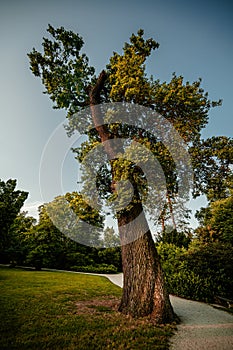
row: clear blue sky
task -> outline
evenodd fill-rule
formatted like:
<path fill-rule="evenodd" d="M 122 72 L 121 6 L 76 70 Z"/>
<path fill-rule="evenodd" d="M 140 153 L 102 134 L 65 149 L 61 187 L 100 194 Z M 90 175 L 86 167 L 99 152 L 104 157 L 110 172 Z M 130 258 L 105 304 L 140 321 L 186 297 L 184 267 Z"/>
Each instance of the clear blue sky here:
<path fill-rule="evenodd" d="M 85 42 L 84 49 L 97 73 L 105 67 L 113 51 L 119 52 L 132 33 L 143 27 L 146 37 L 152 37 L 160 43 L 160 47 L 148 61 L 148 73 L 163 81 L 169 81 L 173 72 L 183 75 L 185 80 L 192 82 L 202 76 L 204 89 L 209 92 L 210 99 L 223 99 L 223 106 L 215 109 L 210 113 L 210 123 L 203 133 L 203 137 L 218 135 L 233 136 L 233 113 L 232 109 L 233 91 L 233 6 L 231 1 L 211 1 L 155 0 L 133 1 L 81 0 L 53 1 L 1 0 L 0 5 L 0 75 L 1 79 L 0 90 L 1 119 L 0 138 L 0 179 L 17 178 L 18 188 L 30 191 L 30 196 L 26 203 L 27 208 L 42 202 L 39 185 L 39 166 L 43 149 L 52 132 L 65 119 L 65 113 L 51 109 L 52 105 L 47 95 L 42 94 L 43 88 L 39 80 L 31 74 L 26 54 L 34 47 L 40 50 L 40 45 L 49 23 L 56 27 L 61 26 L 81 34 Z M 71 178 L 71 183 L 66 187 L 75 189 L 75 177 Z"/>

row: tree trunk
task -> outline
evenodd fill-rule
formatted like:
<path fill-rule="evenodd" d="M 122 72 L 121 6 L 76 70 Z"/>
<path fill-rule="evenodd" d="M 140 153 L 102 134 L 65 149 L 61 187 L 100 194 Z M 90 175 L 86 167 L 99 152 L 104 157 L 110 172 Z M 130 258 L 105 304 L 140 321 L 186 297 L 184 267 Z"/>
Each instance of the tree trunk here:
<path fill-rule="evenodd" d="M 119 231 L 122 245 L 122 261 L 124 281 L 122 298 L 119 309 L 122 313 L 130 315 L 133 317 L 140 317 L 149 316 L 156 323 L 160 324 L 174 322 L 175 316 L 165 286 L 163 273 L 156 248 L 143 211 L 141 203 L 136 203 L 131 213 L 121 215 L 118 220 Z M 134 219 L 140 215 L 140 223 Z M 129 241 L 131 243 L 124 244 Z"/>
<path fill-rule="evenodd" d="M 145 217 L 139 195 L 135 186 L 134 190 L 133 207 L 129 210 L 123 210 L 118 216 L 118 225 L 122 248 L 122 260 L 124 280 L 122 299 L 119 308 L 122 313 L 130 315 L 133 317 L 140 317 L 149 316 L 157 323 L 169 323 L 174 321 L 175 317 L 165 286 L 163 274 L 154 242 Z M 101 139 L 104 144 L 105 150 L 110 160 L 115 158 L 115 152 L 110 143 L 104 142 L 114 137 L 109 132 L 108 128 L 103 122 L 100 110 L 96 105 L 100 103 L 100 93 L 106 78 L 106 74 L 103 70 L 98 78 L 95 86 L 91 88 L 89 93 L 92 118 L 96 129 Z M 112 173 L 112 180 L 114 184 L 114 173 Z"/>
<path fill-rule="evenodd" d="M 173 226 L 173 229 L 176 230 L 177 230 L 177 228 L 174 215 L 173 210 L 171 198 L 169 194 L 167 193 L 166 195 L 169 208 L 171 218 Z"/>
<path fill-rule="evenodd" d="M 165 218 L 166 212 L 166 208 L 165 205 L 160 214 L 159 220 L 161 224 L 161 227 L 162 235 L 165 231 Z"/>

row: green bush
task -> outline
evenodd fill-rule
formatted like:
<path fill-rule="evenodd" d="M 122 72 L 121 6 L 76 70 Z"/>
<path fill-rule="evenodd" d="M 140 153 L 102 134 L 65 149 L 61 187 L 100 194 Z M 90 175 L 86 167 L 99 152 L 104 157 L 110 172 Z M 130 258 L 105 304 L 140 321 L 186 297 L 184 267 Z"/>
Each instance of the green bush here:
<path fill-rule="evenodd" d="M 190 248 L 185 256 L 185 260 L 187 264 L 187 269 L 192 271 L 197 274 L 204 280 L 210 279 L 209 297 L 209 301 L 213 301 L 215 296 L 218 295 L 231 299 L 233 299 L 233 281 L 232 277 L 233 255 L 233 247 L 229 244 L 217 242 L 213 242 L 213 243 L 197 245 L 191 245 Z"/>
<path fill-rule="evenodd" d="M 113 273 L 113 274 L 118 272 L 116 267 L 113 265 L 102 264 L 98 265 L 94 265 L 96 266 L 91 265 L 85 266 L 72 266 L 71 269 L 73 271 L 81 272 L 98 273 L 104 273 L 102 274 L 109 273 Z"/>
<path fill-rule="evenodd" d="M 169 289 L 171 293 L 179 296 L 194 300 L 203 301 L 208 301 L 212 300 L 214 296 L 213 293 L 213 284 L 211 278 L 203 278 L 199 275 L 190 270 L 185 269 L 175 273 L 167 278 L 166 279 Z"/>
<path fill-rule="evenodd" d="M 42 267 L 46 266 L 45 257 L 46 256 L 42 246 L 38 246 L 33 250 L 30 251 L 27 257 L 26 264 L 29 264 L 29 266 L 32 266 L 36 268 L 34 269 L 41 270 Z"/>
<path fill-rule="evenodd" d="M 163 269 L 165 273 L 165 279 L 169 293 L 195 300 L 210 302 L 213 302 L 216 296 L 220 296 L 233 299 L 233 282 L 232 277 L 233 255 L 233 250 L 232 246 L 220 243 L 214 243 L 203 245 L 191 243 L 189 249 L 179 248 L 173 244 L 161 243 L 156 247 L 160 256 Z"/>
<path fill-rule="evenodd" d="M 116 266 L 119 272 L 122 271 L 122 265 L 121 252 L 121 248 L 119 247 L 113 247 L 109 248 L 99 249 L 98 252 L 99 263 L 102 265 L 103 264 L 112 265 Z"/>
<path fill-rule="evenodd" d="M 73 265 L 82 266 L 91 265 L 95 262 L 94 261 L 88 254 L 89 253 L 84 253 L 80 252 L 76 251 L 78 252 L 73 252 L 69 253 L 66 255 L 67 267 L 69 267 Z"/>

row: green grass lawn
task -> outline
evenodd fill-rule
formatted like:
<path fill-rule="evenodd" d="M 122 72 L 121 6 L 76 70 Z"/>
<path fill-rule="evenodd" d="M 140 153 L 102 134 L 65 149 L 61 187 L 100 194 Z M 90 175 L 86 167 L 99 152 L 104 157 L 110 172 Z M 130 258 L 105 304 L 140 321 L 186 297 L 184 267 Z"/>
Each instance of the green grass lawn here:
<path fill-rule="evenodd" d="M 89 350 L 106 349 L 168 349 L 169 338 L 172 333 L 172 327 L 168 326 L 156 327 L 147 320 L 134 320 L 117 312 L 117 308 L 122 290 L 103 277 L 59 272 L 49 272 L 14 269 L 0 267 L 0 349 L 18 350 L 29 349 L 57 349 L 85 349 Z"/>

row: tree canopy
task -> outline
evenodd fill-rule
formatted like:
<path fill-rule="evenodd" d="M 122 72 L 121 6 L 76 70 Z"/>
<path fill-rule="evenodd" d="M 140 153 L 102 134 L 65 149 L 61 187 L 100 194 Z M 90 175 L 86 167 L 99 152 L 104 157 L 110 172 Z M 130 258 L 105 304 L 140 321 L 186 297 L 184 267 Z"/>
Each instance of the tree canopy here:
<path fill-rule="evenodd" d="M 69 122 L 69 131 L 79 128 L 81 119 L 86 128 L 82 128 L 82 132 L 86 133 L 89 138 L 88 142 L 84 142 L 80 148 L 74 150 L 78 154 L 77 158 L 81 161 L 101 140 L 101 132 L 95 128 L 91 119 L 86 111 L 85 115 L 75 113 L 92 104 L 91 100 L 98 90 L 99 100 L 93 103 L 112 102 L 125 102 L 139 104 L 154 110 L 160 114 L 173 125 L 185 142 L 198 152 L 200 151 L 200 139 L 201 131 L 208 122 L 208 113 L 210 108 L 221 105 L 221 101 L 211 101 L 208 97 L 208 93 L 203 90 L 200 79 L 192 83 L 184 81 L 183 76 L 178 76 L 174 73 L 170 82 L 161 82 L 153 77 L 148 78 L 146 74 L 145 62 L 153 50 L 158 49 L 159 45 L 154 39 L 144 39 L 144 31 L 141 29 L 130 37 L 129 43 L 125 43 L 122 54 L 114 52 L 105 70 L 96 77 L 94 68 L 90 66 L 88 58 L 82 50 L 84 42 L 80 35 L 66 30 L 62 27 L 56 29 L 49 25 L 47 30 L 51 39 L 43 38 L 43 54 L 34 49 L 28 54 L 30 61 L 30 67 L 34 75 L 41 78 L 45 88 L 45 93 L 49 95 L 54 103 L 54 108 L 66 109 Z M 166 178 L 167 192 L 167 199 L 175 202 L 178 185 L 178 175 L 171 155 L 162 142 L 143 129 L 144 122 L 141 123 L 142 128 L 124 125 L 117 123 L 117 115 L 113 115 L 108 121 L 108 125 L 101 126 L 107 138 L 116 138 L 130 137 L 146 146 L 158 159 Z M 104 164 L 99 171 L 99 185 L 104 193 L 112 194 L 112 171 Z M 133 173 L 135 179 L 135 166 L 125 164 L 122 159 L 114 161 L 115 168 L 124 168 L 125 177 Z M 198 170 L 195 173 L 195 185 L 199 185 L 199 194 L 204 191 L 203 178 Z M 206 159 L 202 157 L 201 166 L 206 163 Z M 140 175 L 136 186 L 142 183 Z M 194 163 L 196 170 L 200 164 Z M 89 181 L 86 176 L 83 181 Z M 195 154 L 193 158 L 196 163 Z"/>
<path fill-rule="evenodd" d="M 87 135 L 87 140 L 76 151 L 78 161 L 84 162 L 85 171 L 83 176 L 84 186 L 82 195 L 102 192 L 98 200 L 94 199 L 91 204 L 99 211 L 105 199 L 116 205 L 116 213 L 122 250 L 122 264 L 124 275 L 124 285 L 122 298 L 119 310 L 134 317 L 150 315 L 157 323 L 174 321 L 174 316 L 164 282 L 163 274 L 145 214 L 144 199 L 149 198 L 147 207 L 151 214 L 159 203 L 160 192 L 153 188 L 149 180 L 151 175 L 157 176 L 154 182 L 159 189 L 164 182 L 165 188 L 163 195 L 172 216 L 174 203 L 178 203 L 177 199 L 182 179 L 188 176 L 186 157 L 188 147 L 196 150 L 201 142 L 201 131 L 208 123 L 208 113 L 211 107 L 219 106 L 222 101 L 211 101 L 206 93 L 202 88 L 200 79 L 192 83 L 185 82 L 182 76 L 173 75 L 169 84 L 146 76 L 145 61 L 159 45 L 154 39 L 144 39 L 144 33 L 141 29 L 130 37 L 129 43 L 125 43 L 122 54 L 114 52 L 106 68 L 97 75 L 82 50 L 84 42 L 80 35 L 66 30 L 62 27 L 56 29 L 49 25 L 47 30 L 51 39 L 43 38 L 43 54 L 34 49 L 29 53 L 30 67 L 34 75 L 41 78 L 45 91 L 54 103 L 54 108 L 66 109 L 69 122 L 68 134 L 78 130 Z M 160 170 L 158 176 L 154 170 L 150 156 Z M 91 168 L 85 161 L 90 153 L 95 157 L 90 159 Z M 70 195 L 69 200 L 71 208 L 77 200 Z M 140 113 L 135 113 L 135 105 L 140 107 Z M 97 216 L 92 211 L 94 221 L 99 222 Z M 197 184 L 199 179 L 198 171 L 195 172 Z M 149 130 L 145 125 L 145 120 L 150 124 Z M 100 156 L 105 153 L 104 162 Z M 82 214 L 80 210 L 76 210 L 78 215 Z M 88 205 L 85 210 L 90 213 Z M 186 183 L 188 189 L 189 179 Z M 205 157 L 200 161 L 205 162 Z"/>
<path fill-rule="evenodd" d="M 9 231 L 11 226 L 19 213 L 24 203 L 28 196 L 28 192 L 22 191 L 17 189 L 16 191 L 17 181 L 12 179 L 8 179 L 10 180 L 4 181 L 0 180 L 0 232 L 1 236 L 0 243 L 0 250 L 7 248 L 10 239 L 9 235 Z"/>

